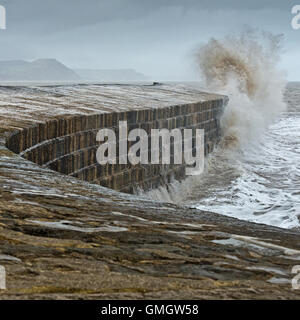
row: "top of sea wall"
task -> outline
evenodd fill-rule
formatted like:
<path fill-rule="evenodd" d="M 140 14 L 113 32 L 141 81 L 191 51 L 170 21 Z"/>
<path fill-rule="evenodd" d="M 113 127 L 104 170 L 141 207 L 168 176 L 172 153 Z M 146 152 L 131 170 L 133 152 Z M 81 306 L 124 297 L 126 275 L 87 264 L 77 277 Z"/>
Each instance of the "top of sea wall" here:
<path fill-rule="evenodd" d="M 33 86 L 0 86 L 0 126 L 1 130 L 0 135 L 6 131 L 10 132 L 16 129 L 23 129 L 41 122 L 45 122 L 54 119 L 77 115 L 98 113 L 121 112 L 133 110 L 149 109 L 158 109 L 176 105 L 189 104 L 197 102 L 220 99 L 228 100 L 225 96 L 202 92 L 201 90 L 182 85 L 96 85 L 78 84 L 79 85 Z"/>

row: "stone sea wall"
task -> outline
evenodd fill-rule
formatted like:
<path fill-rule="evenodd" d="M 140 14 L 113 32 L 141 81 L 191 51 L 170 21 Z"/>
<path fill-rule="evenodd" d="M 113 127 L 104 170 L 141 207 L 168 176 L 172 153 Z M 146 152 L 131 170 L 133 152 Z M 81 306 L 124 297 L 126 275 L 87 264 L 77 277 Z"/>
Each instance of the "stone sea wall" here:
<path fill-rule="evenodd" d="M 150 135 L 151 129 L 193 129 L 193 139 L 195 140 L 196 129 L 204 129 L 205 155 L 212 151 L 219 140 L 221 135 L 220 124 L 220 117 L 227 101 L 221 97 L 205 101 L 187 104 L 182 104 L 161 108 L 134 110 L 119 112 L 101 113 L 86 115 L 67 116 L 41 123 L 13 132 L 7 140 L 8 149 L 39 165 L 92 183 L 96 183 L 109 188 L 123 192 L 132 193 L 137 189 L 149 190 L 170 182 L 174 178 L 179 180 L 185 177 L 186 164 L 158 164 L 139 165 L 123 164 L 114 164 L 98 165 L 96 158 L 96 152 L 99 144 L 96 140 L 97 131 L 102 128 L 114 129 L 118 140 L 119 130 L 119 121 L 127 121 L 128 130 L 142 128 Z M 150 160 L 151 144 L 149 140 L 149 158 Z M 135 142 L 128 142 L 128 147 Z M 171 153 L 171 160 L 174 155 Z M 118 141 L 116 150 L 118 151 Z"/>
<path fill-rule="evenodd" d="M 120 190 L 130 192 L 137 186 L 145 188 L 158 185 L 168 178 L 168 172 L 174 176 L 184 167 L 164 167 L 159 165 L 144 167 L 145 171 L 129 166 L 95 166 L 96 134 L 99 128 L 117 128 L 118 120 L 128 120 L 128 129 L 140 127 L 148 131 L 152 128 L 204 128 L 206 133 L 205 146 L 206 152 L 210 152 L 220 137 L 219 118 L 227 97 L 204 92 L 194 87 L 177 84 L 149 85 L 122 85 L 74 84 L 70 85 L 18 86 L 0 86 L 0 265 L 6 269 L 6 290 L 0 290 L 0 299 L 225 299 L 300 299 L 299 291 L 291 288 L 292 267 L 299 264 L 300 246 L 298 230 L 287 230 L 240 220 L 175 204 L 159 202 L 142 196 L 116 191 Z"/>

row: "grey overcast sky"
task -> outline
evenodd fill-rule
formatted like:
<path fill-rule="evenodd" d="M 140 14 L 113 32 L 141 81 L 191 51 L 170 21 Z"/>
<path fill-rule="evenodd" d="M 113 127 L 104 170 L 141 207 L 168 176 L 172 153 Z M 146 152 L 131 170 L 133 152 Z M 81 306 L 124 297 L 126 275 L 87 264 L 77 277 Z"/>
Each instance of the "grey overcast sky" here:
<path fill-rule="evenodd" d="M 73 68 L 133 68 L 153 77 L 175 79 L 195 79 L 195 73 L 192 63 L 192 51 L 196 46 L 212 37 L 220 37 L 243 29 L 245 25 L 278 34 L 283 34 L 285 39 L 281 65 L 288 73 L 289 80 L 300 80 L 300 30 L 291 29 L 292 7 L 300 2 L 287 0 L 149 0 L 9 0 L 0 0 L 0 4 L 6 6 L 7 16 L 7 30 L 0 30 L 0 60 L 22 59 L 29 60 L 40 58 L 55 58 Z"/>

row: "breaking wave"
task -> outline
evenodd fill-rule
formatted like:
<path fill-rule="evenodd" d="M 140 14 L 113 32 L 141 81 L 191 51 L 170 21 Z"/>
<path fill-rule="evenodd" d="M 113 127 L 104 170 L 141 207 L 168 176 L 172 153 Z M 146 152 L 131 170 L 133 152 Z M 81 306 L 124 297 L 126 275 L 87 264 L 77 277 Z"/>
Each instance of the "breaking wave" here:
<path fill-rule="evenodd" d="M 286 84 L 285 73 L 278 69 L 282 38 L 271 34 L 248 31 L 240 35 L 233 35 L 220 39 L 212 39 L 198 48 L 195 55 L 197 65 L 207 88 L 211 91 L 229 96 L 229 103 L 225 110 L 221 120 L 223 135 L 222 142 L 206 160 L 204 173 L 200 176 L 190 177 L 181 182 L 175 181 L 169 186 L 151 191 L 147 194 L 154 200 L 174 202 L 246 220 L 287 228 L 299 228 L 300 204 L 299 182 L 300 172 L 299 156 L 300 156 L 299 136 L 300 114 L 300 84 Z"/>
<path fill-rule="evenodd" d="M 238 36 L 232 35 L 219 40 L 215 39 L 211 39 L 208 43 L 200 46 L 196 54 L 196 62 L 207 87 L 213 91 L 225 94 L 229 96 L 229 104 L 225 111 L 222 121 L 225 142 L 237 142 L 243 145 L 251 143 L 257 139 L 261 133 L 287 106 L 284 102 L 283 95 L 286 84 L 285 73 L 277 69 L 280 56 L 282 38 L 268 33 L 263 33 L 259 34 L 253 31 L 247 31 Z"/>

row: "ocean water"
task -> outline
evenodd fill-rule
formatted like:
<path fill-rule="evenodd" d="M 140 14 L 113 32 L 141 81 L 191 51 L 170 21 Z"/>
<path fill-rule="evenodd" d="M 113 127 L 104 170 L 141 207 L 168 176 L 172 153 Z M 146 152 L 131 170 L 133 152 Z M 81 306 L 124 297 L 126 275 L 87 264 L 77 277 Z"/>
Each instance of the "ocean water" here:
<path fill-rule="evenodd" d="M 182 202 L 200 209 L 211 211 L 241 219 L 287 228 L 298 228 L 300 216 L 300 83 L 289 83 L 285 93 L 288 108 L 264 133 L 256 142 L 240 150 L 225 150 L 221 147 L 210 156 L 207 164 L 208 168 L 198 183 L 194 183 L 185 198 Z"/>
<path fill-rule="evenodd" d="M 270 35 L 259 36 L 250 32 L 239 36 L 232 36 L 219 40 L 213 39 L 199 48 L 197 56 L 197 62 L 207 89 L 229 95 L 229 103 L 221 120 L 223 135 L 223 141 L 206 160 L 204 173 L 196 177 L 189 177 L 181 182 L 175 181 L 167 187 L 150 191 L 147 195 L 159 201 L 169 201 L 245 220 L 286 228 L 300 228 L 300 83 L 286 83 L 284 73 L 278 67 L 280 52 L 280 38 Z"/>

